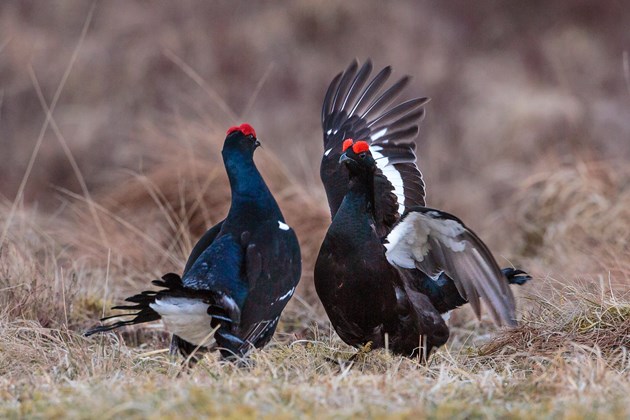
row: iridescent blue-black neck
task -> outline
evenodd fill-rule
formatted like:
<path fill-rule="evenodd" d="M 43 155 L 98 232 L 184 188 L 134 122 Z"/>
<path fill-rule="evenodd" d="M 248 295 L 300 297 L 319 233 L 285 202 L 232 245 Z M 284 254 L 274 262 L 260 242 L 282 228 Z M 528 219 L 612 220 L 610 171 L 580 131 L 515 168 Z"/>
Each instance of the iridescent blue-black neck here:
<path fill-rule="evenodd" d="M 239 220 L 255 216 L 258 221 L 269 219 L 284 220 L 276 202 L 264 181 L 253 160 L 253 154 L 256 147 L 255 140 L 238 133 L 233 133 L 227 137 L 222 152 L 223 159 L 228 176 L 232 192 L 231 207 L 227 220 L 234 218 Z"/>

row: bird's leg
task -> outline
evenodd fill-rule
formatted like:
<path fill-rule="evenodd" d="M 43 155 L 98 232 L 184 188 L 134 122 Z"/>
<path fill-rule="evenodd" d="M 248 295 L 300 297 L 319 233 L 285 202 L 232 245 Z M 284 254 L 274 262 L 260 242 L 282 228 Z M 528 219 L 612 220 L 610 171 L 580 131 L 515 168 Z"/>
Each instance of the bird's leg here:
<path fill-rule="evenodd" d="M 171 341 L 169 349 L 169 355 L 171 359 L 171 362 L 175 360 L 179 353 L 179 341 L 177 336 L 173 335 Z"/>
<path fill-rule="evenodd" d="M 421 334 L 420 339 L 418 357 L 419 362 L 423 364 L 428 365 L 429 356 L 433 347 L 429 342 L 427 335 Z"/>
<path fill-rule="evenodd" d="M 187 342 L 176 335 L 173 335 L 171 341 L 169 352 L 171 358 L 174 362 L 177 358 L 178 353 L 182 355 L 185 359 L 195 352 L 196 346 L 192 344 Z M 198 357 L 191 357 L 190 366 L 194 365 L 198 361 Z"/>

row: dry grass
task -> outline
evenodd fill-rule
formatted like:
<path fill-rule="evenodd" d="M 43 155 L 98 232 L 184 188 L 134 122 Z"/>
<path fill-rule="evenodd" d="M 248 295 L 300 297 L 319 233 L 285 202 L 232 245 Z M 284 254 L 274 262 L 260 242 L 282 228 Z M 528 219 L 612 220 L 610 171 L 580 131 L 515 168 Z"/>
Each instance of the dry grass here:
<path fill-rule="evenodd" d="M 523 356 L 527 357 L 533 354 L 537 356 L 550 357 L 557 355 L 566 355 L 570 357 L 575 347 L 588 350 L 599 356 L 615 360 L 619 359 L 621 367 L 628 363 L 630 344 L 630 305 L 627 293 L 617 298 L 609 288 L 596 291 L 573 285 L 557 285 L 553 290 L 555 296 L 535 299 L 535 309 L 531 310 L 523 319 L 521 325 L 502 334 L 480 349 L 481 355 L 492 356 L 504 353 L 512 354 L 519 353 Z M 610 293 L 610 296 L 599 296 L 595 292 Z"/>
<path fill-rule="evenodd" d="M 114 252 L 98 256 L 98 239 L 90 243 L 85 239 L 96 231 L 83 231 L 71 240 L 67 227 L 88 225 L 79 218 L 62 216 L 47 220 L 34 210 L 20 209 L 11 224 L 0 261 L 0 361 L 0 417 L 98 417 L 213 416 L 246 418 L 265 416 L 307 417 L 362 416 L 431 417 L 435 418 L 512 417 L 618 418 L 630 415 L 628 399 L 630 366 L 630 304 L 627 279 L 602 275 L 597 283 L 583 280 L 578 272 L 564 270 L 565 281 L 535 276 L 532 287 L 521 290 L 522 324 L 513 330 L 495 331 L 486 320 L 480 326 L 468 312 L 462 310 L 451 323 L 453 335 L 448 345 L 436 353 L 428 367 L 378 350 L 351 366 L 344 363 L 353 350 L 341 343 L 319 312 L 296 298 L 284 314 L 277 336 L 269 347 L 253 355 L 246 368 L 238 368 L 209 354 L 194 370 L 188 372 L 161 350 L 168 346 L 168 338 L 156 325 L 133 327 L 119 334 L 86 339 L 80 333 L 126 292 L 146 286 L 149 275 L 129 266 L 131 259 L 114 257 L 143 243 L 145 256 L 134 260 L 138 267 L 158 261 L 163 254 L 181 262 L 191 238 L 181 237 L 181 248 L 173 248 L 167 239 L 181 230 L 180 222 L 190 226 L 190 206 L 206 205 L 209 219 L 218 217 L 224 206 L 211 200 L 194 201 L 177 187 L 170 193 L 159 179 L 163 166 L 143 180 L 133 174 L 122 188 L 129 200 L 123 205 L 97 205 Z M 567 191 L 551 177 L 561 198 L 570 190 L 573 195 L 588 196 L 593 176 L 566 185 Z M 610 212 L 605 207 L 594 213 L 579 213 L 583 200 L 566 202 L 565 213 L 581 215 L 581 224 L 598 223 L 589 217 Z M 212 170 L 199 179 L 193 167 L 179 174 L 177 185 L 192 185 L 214 177 Z M 153 237 L 155 252 L 134 229 L 164 231 Z M 544 245 L 540 247 L 569 258 L 566 249 Z M 5 223 L 10 204 L 5 202 L 0 212 L 0 223 Z M 80 201 L 72 205 L 74 215 L 86 211 Z M 182 208 L 164 209 L 157 204 L 181 203 Z M 276 188 L 290 188 L 280 176 Z M 103 202 L 118 202 L 107 192 Z M 328 361 L 327 357 L 341 360 L 341 367 Z M 604 168 L 600 175 L 604 181 L 611 174 Z M 183 194 L 180 201 L 169 194 Z M 177 265 L 163 259 L 161 265 Z M 161 191 L 152 197 L 149 191 Z"/>
<path fill-rule="evenodd" d="M 90 4 L 69 0 L 56 3 L 4 2 L 0 7 L 0 140 L 7 156 L 0 168 L 0 233 L 4 231 L 0 251 L 0 418 L 226 417 L 567 418 L 630 418 L 630 262 L 630 174 L 627 169 L 630 95 L 619 51 L 627 44 L 627 9 L 612 0 L 598 3 L 551 1 L 525 8 L 491 2 L 404 2 L 384 9 L 381 2 L 351 0 L 333 5 L 305 0 L 251 8 L 250 2 L 154 4 L 149 8 L 141 2 L 99 2 L 80 48 L 76 48 Z M 487 319 L 478 324 L 468 309 L 457 310 L 450 322 L 452 337 L 427 366 L 377 350 L 350 366 L 342 362 L 353 352 L 332 332 L 312 289 L 312 267 L 329 219 L 317 173 L 321 146 L 317 116 L 325 85 L 354 56 L 374 56 L 376 62 L 416 75 L 411 92 L 433 97 L 418 149 L 432 205 L 457 213 L 489 243 L 503 266 L 512 263 L 533 273 L 533 282 L 517 291 L 522 320 L 519 328 L 497 331 Z M 255 353 L 244 369 L 208 356 L 191 372 L 165 353 L 169 337 L 155 324 L 88 339 L 80 334 L 114 304 L 168 270 L 179 271 L 198 235 L 225 215 L 230 196 L 218 151 L 226 127 L 245 119 L 255 124 L 265 146 L 255 158 L 302 245 L 304 269 L 301 286 L 285 312 L 271 346 Z M 14 200 L 25 172 L 23 195 Z M 44 107 L 56 107 L 46 123 Z M 326 358 L 340 359 L 340 367 Z"/>
<path fill-rule="evenodd" d="M 339 344 L 326 339 L 288 346 L 277 344 L 253 356 L 250 368 L 238 369 L 208 357 L 192 373 L 181 373 L 179 365 L 160 355 L 148 355 L 111 339 L 89 344 L 84 339 L 59 331 L 52 331 L 17 323 L 3 329 L 3 337 L 9 337 L 20 352 L 18 359 L 29 362 L 21 366 L 29 370 L 31 380 L 16 382 L 3 368 L 4 393 L 3 416 L 87 417 L 96 412 L 103 418 L 123 416 L 132 418 L 218 415 L 223 417 L 298 416 L 324 417 L 341 416 L 422 416 L 439 418 L 500 417 L 506 416 L 535 418 L 541 416 L 592 417 L 596 416 L 625 417 L 629 413 L 626 399 L 628 366 L 624 369 L 613 369 L 589 352 L 577 350 L 569 360 L 560 357 L 534 358 L 526 365 L 504 358 L 487 359 L 469 358 L 440 353 L 429 368 L 420 366 L 411 361 L 396 359 L 383 352 L 375 352 L 352 368 L 341 371 L 324 360 Z"/>
<path fill-rule="evenodd" d="M 579 160 L 571 165 L 550 164 L 556 167 L 553 171 L 543 171 L 527 180 L 521 188 L 521 192 L 516 198 L 519 210 L 516 216 L 519 230 L 524 232 L 525 241 L 523 245 L 525 254 L 540 255 L 542 249 L 554 248 L 558 254 L 570 255 L 576 247 L 601 249 L 608 247 L 622 252 L 630 250 L 626 239 L 630 234 L 630 173 L 625 165 L 617 165 L 610 162 L 596 162 Z"/>

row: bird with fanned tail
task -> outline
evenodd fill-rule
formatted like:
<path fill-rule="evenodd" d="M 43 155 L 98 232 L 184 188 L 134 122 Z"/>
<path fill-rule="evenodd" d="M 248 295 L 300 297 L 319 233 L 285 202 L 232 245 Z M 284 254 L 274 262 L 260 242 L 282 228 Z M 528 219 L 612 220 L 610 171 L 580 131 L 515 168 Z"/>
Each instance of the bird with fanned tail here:
<path fill-rule="evenodd" d="M 391 67 L 386 67 L 370 80 L 373 64 L 368 60 L 360 68 L 355 59 L 348 68 L 333 79 L 326 93 L 322 109 L 322 125 L 324 133 L 324 150 L 320 174 L 325 188 L 332 217 L 332 223 L 322 244 L 315 267 L 314 279 L 317 293 L 336 332 L 347 344 L 364 349 L 386 347 L 398 354 L 427 358 L 433 348 L 443 345 L 450 335 L 445 320 L 451 310 L 469 302 L 478 318 L 481 313 L 481 299 L 496 324 L 511 326 L 516 324 L 515 303 L 509 284 L 524 284 L 530 277 L 521 270 L 509 268 L 501 270 L 493 256 L 481 239 L 458 218 L 442 211 L 426 207 L 424 181 L 416 163 L 415 144 L 411 141 L 417 134 L 428 98 L 415 98 L 391 106 L 408 83 L 410 78 L 405 76 L 386 89 L 382 89 L 391 74 Z"/>
<path fill-rule="evenodd" d="M 278 205 L 257 169 L 253 159 L 254 151 L 260 144 L 252 127 L 248 123 L 229 129 L 223 147 L 222 154 L 232 193 L 231 206 L 226 218 L 207 231 L 193 248 L 181 276 L 170 272 L 152 283 L 162 289 L 143 292 L 125 299 L 132 304 L 117 306 L 112 309 L 131 311 L 101 319 L 105 321 L 113 318 L 132 317 L 90 329 L 86 335 L 113 330 L 124 326 L 154 321 L 161 319 L 166 329 L 173 334 L 171 349 L 194 361 L 198 358 L 192 354 L 197 348 L 203 351 L 218 349 L 225 358 L 243 357 L 253 348 L 263 347 L 272 338 L 281 314 L 294 292 L 301 274 L 300 248 L 294 231 L 287 225 Z"/>

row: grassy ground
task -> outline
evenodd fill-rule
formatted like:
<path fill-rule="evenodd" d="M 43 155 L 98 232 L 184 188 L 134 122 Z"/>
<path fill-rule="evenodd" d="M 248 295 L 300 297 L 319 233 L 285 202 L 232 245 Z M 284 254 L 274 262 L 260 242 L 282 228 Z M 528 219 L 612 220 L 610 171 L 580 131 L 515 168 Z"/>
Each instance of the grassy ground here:
<path fill-rule="evenodd" d="M 140 2 L 98 2 L 90 21 L 88 3 L 64 1 L 41 4 L 8 1 L 0 5 L 0 130 L 3 153 L 0 192 L 0 418 L 248 417 L 613 418 L 630 417 L 630 199 L 627 140 L 630 72 L 618 46 L 626 41 L 625 8 L 551 1 L 527 11 L 480 1 L 474 9 L 459 1 L 433 4 L 408 2 L 383 10 L 378 1 L 347 1 L 328 8 L 310 0 L 251 9 L 246 2 L 220 2 L 213 8 L 191 1 L 145 9 Z M 312 267 L 329 219 L 317 175 L 320 150 L 317 110 L 327 81 L 356 54 L 375 55 L 376 65 L 394 63 L 397 69 L 417 75 L 411 91 L 433 96 L 418 148 L 431 205 L 456 213 L 486 239 L 502 266 L 515 265 L 534 275 L 529 285 L 516 289 L 520 327 L 499 331 L 485 318 L 479 323 L 467 309 L 458 310 L 450 320 L 451 338 L 426 366 L 376 350 L 351 365 L 345 362 L 352 352 L 332 331 L 312 288 Z M 196 238 L 224 215 L 230 198 L 219 153 L 225 127 L 244 119 L 250 116 L 265 146 L 255 158 L 302 246 L 304 269 L 301 285 L 284 314 L 273 342 L 238 368 L 209 354 L 191 371 L 166 354 L 169 338 L 156 323 L 87 339 L 81 334 L 121 299 L 144 288 L 166 271 L 180 271 Z M 244 35 L 238 22 L 254 31 Z M 550 25 L 545 16 L 561 16 Z M 360 32 L 369 22 L 373 32 Z"/>
<path fill-rule="evenodd" d="M 598 244 L 605 232 L 589 225 L 605 223 L 613 233 L 627 235 L 629 226 L 614 209 L 629 205 L 598 196 L 596 209 L 581 214 L 586 198 L 567 203 L 553 201 L 538 204 L 544 209 L 559 206 L 577 219 L 539 220 L 552 234 L 535 230 L 522 201 L 514 203 L 524 214 L 515 219 L 523 233 L 521 240 L 535 256 L 521 257 L 534 276 L 530 285 L 518 290 L 522 325 L 512 330 L 496 330 L 487 319 L 480 324 L 465 310 L 460 310 L 451 321 L 452 337 L 449 344 L 436 353 L 428 366 L 381 351 L 373 352 L 351 365 L 344 362 L 353 351 L 335 336 L 312 295 L 312 280 L 305 274 L 301 290 L 288 307 L 272 345 L 255 353 L 242 369 L 208 355 L 192 372 L 182 368 L 181 359 L 171 359 L 166 352 L 168 338 L 157 325 L 139 326 L 119 333 L 84 339 L 80 334 L 125 294 L 146 286 L 160 271 L 148 267 L 180 265 L 192 238 L 182 237 L 174 247 L 169 241 L 181 226 L 168 227 L 176 219 L 154 201 L 153 217 L 124 218 L 96 205 L 111 251 L 104 254 L 101 240 L 87 241 L 99 230 L 80 220 L 90 212 L 82 202 L 71 205 L 78 216 L 43 217 L 35 210 L 18 208 L 10 222 L 0 258 L 0 394 L 0 417 L 142 417 L 215 416 L 242 418 L 278 415 L 330 417 L 339 416 L 466 418 L 475 417 L 510 417 L 617 418 L 629 416 L 630 332 L 630 301 L 628 297 L 628 263 L 614 261 L 628 245 L 607 238 L 608 250 L 599 243 L 596 258 L 581 255 L 581 243 Z M 594 193 L 584 185 L 578 186 L 548 177 L 528 188 L 526 203 L 545 196 L 538 188 L 576 188 L 569 197 L 582 193 L 587 197 Z M 13 203 L 4 202 L 0 214 L 0 222 L 5 225 Z M 628 197 L 628 184 L 622 181 L 622 191 L 610 190 L 615 197 Z M 136 247 L 144 249 L 138 256 L 126 251 Z M 289 187 L 275 185 L 277 195 Z M 570 179 L 580 182 L 576 172 Z M 576 264 L 568 263 L 572 254 Z"/>

